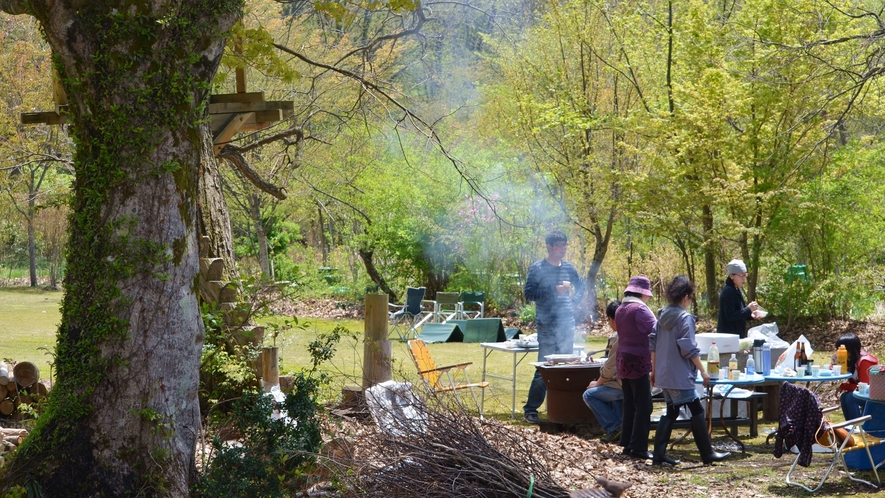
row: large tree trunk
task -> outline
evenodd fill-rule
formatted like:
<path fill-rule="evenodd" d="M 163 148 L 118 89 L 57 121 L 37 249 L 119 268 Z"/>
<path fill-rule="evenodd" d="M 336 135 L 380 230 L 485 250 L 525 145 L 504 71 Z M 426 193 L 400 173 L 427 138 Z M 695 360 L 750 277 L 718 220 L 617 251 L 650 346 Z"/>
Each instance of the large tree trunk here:
<path fill-rule="evenodd" d="M 222 55 L 225 33 L 240 14 L 241 1 L 98 2 L 31 0 L 30 10 L 41 23 L 60 68 L 70 105 L 68 121 L 76 141 L 74 193 L 66 288 L 57 340 L 56 382 L 49 406 L 38 427 L 7 466 L 0 482 L 0 494 L 15 484 L 37 483 L 44 496 L 187 496 L 196 476 L 194 452 L 200 425 L 197 391 L 203 328 L 196 297 L 198 264 L 197 229 L 202 214 L 215 207 L 213 195 L 199 192 L 200 187 L 212 185 L 215 164 L 205 117 L 207 92 Z M 221 234 L 225 229 L 213 218 L 209 231 Z M 224 253 L 224 235 L 214 250 Z M 202 213 L 198 210 L 197 199 L 203 199 Z"/>

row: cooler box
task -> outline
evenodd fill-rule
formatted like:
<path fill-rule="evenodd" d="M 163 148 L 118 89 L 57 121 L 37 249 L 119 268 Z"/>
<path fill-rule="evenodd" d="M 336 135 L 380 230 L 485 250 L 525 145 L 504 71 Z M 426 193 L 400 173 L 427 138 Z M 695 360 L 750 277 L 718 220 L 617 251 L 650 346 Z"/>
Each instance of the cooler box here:
<path fill-rule="evenodd" d="M 736 334 L 712 333 L 700 333 L 696 335 L 696 340 L 698 344 L 702 358 L 706 358 L 708 352 L 711 345 L 715 341 L 720 354 L 720 362 L 724 361 L 727 362 L 731 353 L 737 353 L 739 349 L 740 336 Z"/>

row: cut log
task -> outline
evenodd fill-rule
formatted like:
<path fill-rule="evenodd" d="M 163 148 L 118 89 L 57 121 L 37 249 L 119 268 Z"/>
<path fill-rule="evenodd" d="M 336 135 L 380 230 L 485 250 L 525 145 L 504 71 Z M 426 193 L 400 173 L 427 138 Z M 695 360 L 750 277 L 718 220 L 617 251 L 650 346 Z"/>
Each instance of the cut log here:
<path fill-rule="evenodd" d="M 29 433 L 27 429 L 13 428 L 0 428 L 0 432 L 4 437 L 9 436 L 18 436 L 27 437 Z"/>
<path fill-rule="evenodd" d="M 224 262 L 223 258 L 200 258 L 201 272 L 201 277 L 207 281 L 219 281 L 223 278 Z"/>
<path fill-rule="evenodd" d="M 3 440 L 7 443 L 17 446 L 23 443 L 24 438 L 20 436 L 4 436 Z"/>
<path fill-rule="evenodd" d="M 15 407 L 13 400 L 7 397 L 0 401 L 0 414 L 7 416 L 11 415 L 14 411 Z"/>

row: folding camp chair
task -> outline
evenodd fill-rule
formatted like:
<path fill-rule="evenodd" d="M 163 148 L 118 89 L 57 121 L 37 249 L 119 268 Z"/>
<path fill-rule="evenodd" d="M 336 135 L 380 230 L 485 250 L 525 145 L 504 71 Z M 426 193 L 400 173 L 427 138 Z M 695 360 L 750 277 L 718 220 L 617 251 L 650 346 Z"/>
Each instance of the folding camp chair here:
<path fill-rule="evenodd" d="M 829 422 L 827 414 L 840 409 L 836 406 L 821 410 L 819 401 L 814 393 L 805 388 L 788 383 L 784 383 L 781 388 L 779 423 L 775 455 L 779 457 L 796 445 L 799 451 L 786 476 L 786 483 L 814 492 L 821 488 L 837 463 L 841 464 L 849 479 L 875 487 L 882 486 L 869 448 L 881 444 L 882 440 L 867 433 L 861 428 L 861 424 L 872 417 L 869 415 L 835 424 Z M 809 468 L 814 454 L 827 456 L 829 464 L 819 482 L 814 489 L 791 479 L 798 464 Z M 849 470 L 843 455 L 856 451 L 864 451 L 878 484 L 857 477 Z M 815 443 L 830 451 L 823 453 L 811 453 Z"/>
<path fill-rule="evenodd" d="M 426 301 L 423 299 L 425 291 L 425 287 L 414 288 L 408 286 L 406 294 L 406 303 L 402 305 L 389 304 L 394 311 L 389 311 L 390 325 L 390 333 L 395 331 L 398 335 L 401 341 L 405 341 L 416 336 L 419 328 L 433 317 L 433 311 L 424 308 L 424 304 L 432 304 L 434 301 Z"/>
<path fill-rule="evenodd" d="M 419 373 L 430 390 L 437 393 L 444 392 L 453 392 L 459 405 L 464 408 L 459 391 L 469 388 L 481 418 L 482 416 L 482 408 L 473 388 L 485 389 L 490 384 L 484 381 L 479 383 L 471 383 L 465 368 L 473 363 L 469 362 L 437 367 L 424 341 L 416 339 L 408 341 L 409 350 Z M 459 374 L 463 374 L 463 382 L 459 381 Z"/>
<path fill-rule="evenodd" d="M 461 294 L 462 311 L 461 315 L 463 319 L 479 318 L 483 318 L 484 314 L 484 303 L 485 301 L 484 292 L 463 291 Z"/>
<path fill-rule="evenodd" d="M 451 319 L 459 319 L 463 311 L 460 300 L 460 293 L 456 292 L 437 292 L 435 302 L 433 323 L 444 323 Z"/>

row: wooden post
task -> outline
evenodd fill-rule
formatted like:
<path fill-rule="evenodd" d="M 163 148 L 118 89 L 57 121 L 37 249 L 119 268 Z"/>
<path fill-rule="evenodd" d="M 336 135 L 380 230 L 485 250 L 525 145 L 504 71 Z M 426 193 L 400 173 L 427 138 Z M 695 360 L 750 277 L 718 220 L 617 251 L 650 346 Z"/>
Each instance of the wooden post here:
<path fill-rule="evenodd" d="M 367 294 L 365 302 L 365 320 L 363 376 L 363 389 L 368 388 L 385 381 L 392 379 L 392 370 L 391 363 L 392 349 L 391 342 L 388 338 L 388 296 L 384 294 Z"/>
<path fill-rule="evenodd" d="M 262 378 L 264 382 L 264 386 L 265 392 L 269 392 L 272 385 L 279 385 L 279 349 L 276 347 L 264 347 L 261 355 L 262 363 Z"/>

